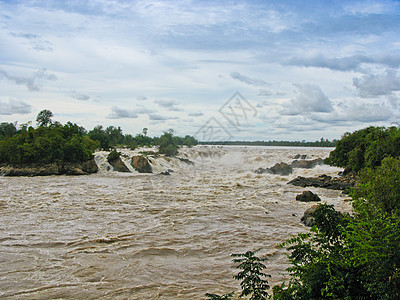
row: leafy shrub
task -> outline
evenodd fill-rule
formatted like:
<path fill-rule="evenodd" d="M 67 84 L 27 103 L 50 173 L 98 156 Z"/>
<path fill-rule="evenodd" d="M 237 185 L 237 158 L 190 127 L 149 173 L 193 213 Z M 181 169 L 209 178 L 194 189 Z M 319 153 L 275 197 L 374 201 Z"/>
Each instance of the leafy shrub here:
<path fill-rule="evenodd" d="M 336 149 L 330 153 L 330 155 L 326 162 L 332 165 L 345 168 L 349 171 L 359 172 L 362 169 L 366 167 L 373 169 L 380 165 L 382 160 L 386 157 L 396 157 L 400 156 L 400 129 L 396 127 L 384 128 L 386 127 L 371 127 L 373 126 L 351 133 L 346 133 L 341 140 L 337 142 Z"/>
<path fill-rule="evenodd" d="M 269 277 L 271 276 L 261 271 L 267 267 L 262 263 L 266 258 L 261 259 L 255 255 L 259 250 L 255 251 L 248 251 L 244 253 L 236 254 L 232 254 L 232 257 L 239 257 L 233 260 L 233 262 L 238 263 L 237 268 L 241 270 L 234 278 L 241 281 L 240 286 L 241 284 L 242 291 L 240 297 L 246 296 L 250 295 L 250 300 L 260 300 L 269 299 L 269 295 L 266 290 L 269 289 L 268 281 L 262 278 Z M 220 300 L 231 299 L 234 293 L 232 292 L 227 294 L 221 295 L 206 293 L 207 297 L 212 300 Z"/>
<path fill-rule="evenodd" d="M 112 162 L 116 160 L 120 157 L 121 153 L 116 151 L 114 148 L 108 155 L 107 158 L 108 162 Z"/>
<path fill-rule="evenodd" d="M 164 154 L 168 156 L 173 156 L 177 154 L 178 154 L 178 147 L 177 142 L 172 133 L 170 132 L 164 132 L 162 136 L 160 138 L 158 142 L 159 148 L 159 152 L 160 154 Z"/>

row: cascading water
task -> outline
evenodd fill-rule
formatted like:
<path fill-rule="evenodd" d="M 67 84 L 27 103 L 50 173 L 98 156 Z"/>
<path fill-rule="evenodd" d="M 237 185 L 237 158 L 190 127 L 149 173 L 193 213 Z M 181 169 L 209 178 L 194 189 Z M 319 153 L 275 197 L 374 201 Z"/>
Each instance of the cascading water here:
<path fill-rule="evenodd" d="M 291 162 L 298 153 L 310 159 L 327 156 L 332 149 L 314 148 L 230 147 L 198 147 L 180 150 L 180 159 L 148 155 L 154 174 L 140 174 L 129 166 L 130 173 L 114 172 L 107 160 L 107 152 L 96 153 L 96 161 L 100 169 L 99 173 L 86 176 L 0 177 L 0 297 L 18 299 L 78 298 L 163 299 L 203 299 L 206 292 L 222 293 L 238 290 L 238 283 L 231 277 L 236 271 L 232 266 L 230 254 L 261 248 L 260 255 L 268 257 L 266 272 L 272 275 L 270 285 L 279 283 L 285 278 L 282 274 L 287 266 L 284 251 L 278 245 L 291 235 L 308 230 L 300 221 L 302 213 L 313 204 L 297 202 L 294 197 L 306 189 L 318 194 L 324 202 L 335 205 L 338 210 L 350 211 L 350 206 L 342 192 L 315 188 L 304 188 L 287 185 L 288 181 L 298 176 L 335 175 L 340 169 L 324 165 L 309 169 L 296 169 L 288 176 L 254 173 L 255 169 L 270 167 L 279 162 Z M 128 166 L 130 157 L 138 153 L 134 151 L 122 150 L 124 163 Z M 171 171 L 170 176 L 158 175 L 167 170 Z"/>

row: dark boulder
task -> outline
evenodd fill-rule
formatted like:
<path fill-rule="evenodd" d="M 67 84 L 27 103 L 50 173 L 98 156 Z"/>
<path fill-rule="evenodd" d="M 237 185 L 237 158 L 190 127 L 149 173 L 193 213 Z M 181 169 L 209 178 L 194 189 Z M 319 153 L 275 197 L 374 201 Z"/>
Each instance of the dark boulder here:
<path fill-rule="evenodd" d="M 94 159 L 79 163 L 66 163 L 36 164 L 29 164 L 10 166 L 12 165 L 4 165 L 0 167 L 0 174 L 4 176 L 39 176 L 62 175 L 86 175 L 92 173 L 96 173 L 98 170 L 97 164 L 95 163 Z"/>
<path fill-rule="evenodd" d="M 311 227 L 313 226 L 315 222 L 313 216 L 313 215 L 317 209 L 318 209 L 319 205 L 313 205 L 305 211 L 303 216 L 300 221 L 304 223 L 304 225 Z"/>
<path fill-rule="evenodd" d="M 337 177 L 333 178 L 324 174 L 319 176 L 315 178 L 311 177 L 308 178 L 300 176 L 287 183 L 297 186 L 306 187 L 310 186 L 314 187 L 330 189 L 337 190 L 349 191 L 350 188 L 356 186 L 356 180 L 350 178 L 344 177 Z"/>
<path fill-rule="evenodd" d="M 256 172 L 254 173 L 261 174 L 265 173 L 277 175 L 286 176 L 292 173 L 293 172 L 293 168 L 289 165 L 283 162 L 279 163 L 276 163 L 273 167 L 269 168 L 260 168 L 254 171 Z"/>
<path fill-rule="evenodd" d="M 194 162 L 186 158 L 177 157 L 179 160 L 189 165 L 194 165 Z"/>
<path fill-rule="evenodd" d="M 146 157 L 142 156 L 133 156 L 131 162 L 131 164 L 134 169 L 140 173 L 152 173 L 152 169 L 151 165 Z"/>
<path fill-rule="evenodd" d="M 99 169 L 94 159 L 92 159 L 87 161 L 83 163 L 82 164 L 82 171 L 86 173 L 97 173 Z"/>
<path fill-rule="evenodd" d="M 108 161 L 112 166 L 114 170 L 114 171 L 121 172 L 130 172 L 130 171 L 124 163 L 120 157 L 118 157 L 112 160 L 109 159 Z"/>
<path fill-rule="evenodd" d="M 308 169 L 313 168 L 318 165 L 322 165 L 324 163 L 323 159 L 319 158 L 312 160 L 295 160 L 291 163 L 291 167 L 294 168 L 304 168 Z"/>
<path fill-rule="evenodd" d="M 293 158 L 296 159 L 307 159 L 307 155 L 302 155 L 298 154 Z"/>
<path fill-rule="evenodd" d="M 310 191 L 304 191 L 303 193 L 296 196 L 296 200 L 298 201 L 305 202 L 316 202 L 321 201 L 320 197 L 312 192 Z"/>

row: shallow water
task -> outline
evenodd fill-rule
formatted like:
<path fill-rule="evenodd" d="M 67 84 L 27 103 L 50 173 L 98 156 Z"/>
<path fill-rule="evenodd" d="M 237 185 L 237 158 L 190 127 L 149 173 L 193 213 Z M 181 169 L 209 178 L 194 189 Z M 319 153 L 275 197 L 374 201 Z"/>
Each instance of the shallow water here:
<path fill-rule="evenodd" d="M 291 162 L 296 154 L 307 154 L 309 158 L 326 157 L 332 149 L 325 148 L 229 147 L 197 147 L 181 150 L 181 156 L 194 161 L 194 166 L 180 161 L 160 158 L 153 161 L 156 172 L 168 169 L 174 170 L 171 176 L 152 174 L 120 173 L 106 170 L 105 153 L 98 153 L 96 158 L 102 168 L 99 173 L 88 176 L 0 177 L 0 297 L 18 299 L 96 299 L 100 298 L 127 299 L 204 299 L 205 292 L 222 293 L 239 290 L 238 283 L 232 277 L 236 272 L 229 255 L 261 248 L 260 256 L 268 257 L 266 273 L 273 275 L 269 281 L 271 286 L 285 279 L 286 259 L 279 244 L 292 235 L 308 229 L 300 223 L 301 214 L 313 204 L 296 202 L 295 196 L 307 189 L 317 193 L 323 201 L 341 210 L 350 211 L 350 206 L 342 192 L 315 188 L 304 188 L 287 185 L 288 181 L 298 176 L 335 175 L 340 169 L 323 165 L 312 169 L 297 169 L 289 176 L 254 174 L 254 170 L 260 167 L 271 167 L 277 162 Z"/>

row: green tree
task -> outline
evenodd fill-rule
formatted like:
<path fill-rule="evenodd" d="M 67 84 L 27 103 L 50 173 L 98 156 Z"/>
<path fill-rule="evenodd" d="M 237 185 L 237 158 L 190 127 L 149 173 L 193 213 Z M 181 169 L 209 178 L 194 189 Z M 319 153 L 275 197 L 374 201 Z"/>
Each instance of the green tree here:
<path fill-rule="evenodd" d="M 88 135 L 91 139 L 99 142 L 100 147 L 102 150 L 106 150 L 110 149 L 111 145 L 111 143 L 109 135 L 104 130 L 102 125 L 97 125 L 99 126 L 94 127 L 94 129 L 90 131 L 89 131 Z"/>
<path fill-rule="evenodd" d="M 49 110 L 45 109 L 45 110 L 40 111 L 37 116 L 36 121 L 40 127 L 41 126 L 46 127 L 53 123 L 52 122 L 51 118 L 53 117 L 53 113 Z"/>
<path fill-rule="evenodd" d="M 262 262 L 267 259 L 262 259 L 254 255 L 260 250 L 255 251 L 247 251 L 246 253 L 236 254 L 232 254 L 233 257 L 239 257 L 239 258 L 232 260 L 239 265 L 236 267 L 243 270 L 233 277 L 242 282 L 240 283 L 242 290 L 241 297 L 251 295 L 250 300 L 261 300 L 268 299 L 269 296 L 266 289 L 269 289 L 268 281 L 262 278 L 265 277 L 269 277 L 271 276 L 262 272 L 266 267 Z"/>
<path fill-rule="evenodd" d="M 177 142 L 170 130 L 170 132 L 164 132 L 162 136 L 160 138 L 158 142 L 159 148 L 159 153 L 161 154 L 165 154 L 168 156 L 173 156 L 177 154 L 178 154 L 178 147 Z"/>

